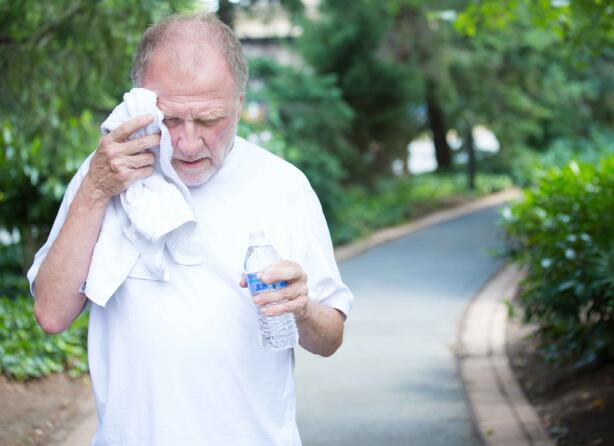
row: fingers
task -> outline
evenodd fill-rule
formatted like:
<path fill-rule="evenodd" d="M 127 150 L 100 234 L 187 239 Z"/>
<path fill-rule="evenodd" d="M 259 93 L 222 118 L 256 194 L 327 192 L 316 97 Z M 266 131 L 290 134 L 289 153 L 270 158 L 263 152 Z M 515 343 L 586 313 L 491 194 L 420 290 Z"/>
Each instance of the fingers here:
<path fill-rule="evenodd" d="M 265 306 L 260 306 L 258 309 L 261 314 L 265 316 L 277 316 L 288 313 L 293 313 L 297 319 L 302 317 L 309 302 L 309 298 L 305 295 L 301 295 L 295 299 Z"/>
<path fill-rule="evenodd" d="M 159 145 L 161 136 L 158 133 L 154 134 L 147 135 L 127 141 L 121 144 L 117 144 L 117 146 L 121 146 L 123 153 L 132 155 L 133 154 L 140 153 L 148 149 L 155 147 Z"/>
<path fill-rule="evenodd" d="M 127 176 L 126 187 L 135 181 L 141 179 L 143 179 L 152 175 L 154 171 L 153 166 L 146 166 L 140 168 L 132 169 L 130 173 Z"/>
<path fill-rule="evenodd" d="M 269 284 L 275 282 L 287 281 L 290 284 L 274 291 L 259 293 L 253 297 L 254 304 L 258 306 L 260 313 L 266 316 L 275 316 L 287 313 L 292 313 L 297 317 L 302 317 L 306 312 L 307 306 L 309 302 L 307 282 L 307 276 L 298 263 L 286 260 L 282 260 L 266 268 L 258 275 L 261 280 Z M 244 275 L 239 281 L 239 285 L 244 288 L 248 286 Z"/>
<path fill-rule="evenodd" d="M 304 296 L 308 295 L 308 289 L 306 283 L 301 281 L 294 282 L 283 288 L 273 291 L 260 293 L 254 296 L 254 303 L 257 305 L 267 305 L 287 300 L 290 301 L 304 295 Z"/>
<path fill-rule="evenodd" d="M 155 154 L 148 152 L 130 154 L 130 149 L 126 149 L 127 143 L 113 143 L 104 137 L 90 163 L 88 174 L 94 187 L 106 197 L 110 198 L 124 191 L 136 180 L 145 178 L 153 174 L 155 159 Z M 143 145 L 151 144 L 156 145 L 159 140 L 159 135 L 150 135 L 139 139 Z"/>
<path fill-rule="evenodd" d="M 126 162 L 128 167 L 135 169 L 148 166 L 152 166 L 155 162 L 155 154 L 148 152 L 144 152 L 146 153 L 141 153 L 130 156 L 126 158 Z"/>
<path fill-rule="evenodd" d="M 115 153 L 109 154 L 107 152 L 107 161 L 111 171 L 117 174 L 125 173 L 128 174 L 130 169 L 138 169 L 143 167 L 152 166 L 155 162 L 155 155 L 150 152 L 145 152 L 132 155 L 124 155 Z"/>
<path fill-rule="evenodd" d="M 264 269 L 259 275 L 260 280 L 268 284 L 281 281 L 291 281 L 289 282 L 300 280 L 307 281 L 307 276 L 304 272 L 299 264 L 295 262 L 286 260 L 282 260 Z"/>
<path fill-rule="evenodd" d="M 153 120 L 153 115 L 144 115 L 129 120 L 125 122 L 119 126 L 109 133 L 110 140 L 113 142 L 124 142 L 131 135 L 138 130 L 150 124 Z"/>
<path fill-rule="evenodd" d="M 113 141 L 109 134 L 102 138 L 99 148 L 99 151 L 104 152 L 109 159 L 125 155 L 132 155 L 146 151 L 146 150 L 160 145 L 160 134 L 151 134 L 140 137 L 133 140 L 122 142 Z"/>

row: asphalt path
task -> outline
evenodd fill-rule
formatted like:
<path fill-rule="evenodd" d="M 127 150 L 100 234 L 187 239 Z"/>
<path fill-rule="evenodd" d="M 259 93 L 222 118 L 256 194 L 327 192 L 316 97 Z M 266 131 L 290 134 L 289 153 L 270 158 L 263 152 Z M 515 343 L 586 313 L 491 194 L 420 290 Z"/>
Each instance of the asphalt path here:
<path fill-rule="evenodd" d="M 331 358 L 319 358 L 300 349 L 296 349 L 297 420 L 304 446 L 475 446 L 480 444 L 474 429 L 455 361 L 454 350 L 458 328 L 465 307 L 479 288 L 504 263 L 491 252 L 502 246 L 502 231 L 496 225 L 499 207 L 493 207 L 424 229 L 370 250 L 340 265 L 342 277 L 355 295 L 354 308 L 346 324 L 344 345 Z"/>

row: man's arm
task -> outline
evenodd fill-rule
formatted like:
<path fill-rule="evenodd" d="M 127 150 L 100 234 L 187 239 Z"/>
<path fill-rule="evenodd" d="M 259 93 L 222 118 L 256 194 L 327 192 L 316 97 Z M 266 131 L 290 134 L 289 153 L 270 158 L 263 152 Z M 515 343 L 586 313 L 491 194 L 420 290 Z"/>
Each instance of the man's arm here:
<path fill-rule="evenodd" d="M 299 343 L 302 347 L 311 352 L 326 357 L 331 356 L 341 345 L 343 340 L 344 324 L 345 317 L 341 311 L 329 306 L 318 303 L 308 298 L 308 304 L 306 305 L 305 314 L 302 318 L 296 317 L 297 326 L 299 333 Z"/>
<path fill-rule="evenodd" d="M 294 314 L 299 334 L 299 344 L 304 348 L 312 353 L 327 357 L 332 355 L 340 346 L 343 340 L 344 316 L 339 310 L 319 303 L 308 297 L 307 276 L 300 266 L 296 262 L 286 261 L 281 261 L 267 268 L 259 274 L 259 278 L 266 283 L 272 283 L 282 281 L 289 281 L 288 286 L 275 291 L 258 294 L 254 298 L 254 303 L 259 306 L 270 304 L 276 304 L 260 309 L 265 316 L 275 316 L 290 312 Z M 247 287 L 246 281 L 243 277 L 240 282 L 240 286 Z"/>
<path fill-rule="evenodd" d="M 58 234 L 40 267 L 34 283 L 35 304 L 34 313 L 37 320 L 45 332 L 52 334 L 66 330 L 83 309 L 87 297 L 78 291 L 86 279 L 95 246 L 107 207 L 112 197 L 122 192 L 134 181 L 152 175 L 155 156 L 151 153 L 142 153 L 146 149 L 159 145 L 159 135 L 149 135 L 129 141 L 125 140 L 136 131 L 153 121 L 151 116 L 142 116 L 126 122 L 104 137 L 90 163 L 90 167 L 71 204 L 66 218 Z"/>
<path fill-rule="evenodd" d="M 46 333 L 55 334 L 66 330 L 82 310 L 88 297 L 78 291 L 87 276 L 94 248 L 102 222 L 108 201 L 97 195 L 87 174 L 70 206 L 66 220 L 42 263 L 34 283 L 35 302 L 34 313 L 37 320 Z"/>

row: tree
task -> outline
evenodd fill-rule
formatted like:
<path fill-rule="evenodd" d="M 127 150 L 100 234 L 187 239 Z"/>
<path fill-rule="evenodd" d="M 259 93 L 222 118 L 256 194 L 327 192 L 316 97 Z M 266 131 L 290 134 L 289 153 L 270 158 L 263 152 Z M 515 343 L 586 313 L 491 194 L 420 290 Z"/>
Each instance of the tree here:
<path fill-rule="evenodd" d="M 399 63 L 412 62 L 418 66 L 419 76 L 425 86 L 425 102 L 439 166 L 446 164 L 445 132 L 454 127 L 462 137 L 471 162 L 473 156 L 471 130 L 477 124 L 485 124 L 497 134 L 504 156 L 510 156 L 516 148 L 525 147 L 541 150 L 558 138 L 586 136 L 594 126 L 611 126 L 614 97 L 612 93 L 613 71 L 608 49 L 598 45 L 611 38 L 612 20 L 607 26 L 602 17 L 595 17 L 597 12 L 612 16 L 612 11 L 601 2 L 571 2 L 570 7 L 557 7 L 551 1 L 539 2 L 516 0 L 509 2 L 428 1 L 418 0 L 387 0 L 388 12 L 395 21 L 388 42 L 391 52 Z M 581 44 L 581 35 L 565 34 L 564 30 L 584 29 L 588 21 L 588 16 L 601 33 L 589 32 L 586 44 Z M 557 26 L 559 22 L 568 23 L 567 27 Z"/>
<path fill-rule="evenodd" d="M 431 13 L 431 8 L 438 7 L 430 2 L 407 0 L 388 0 L 387 5 L 387 11 L 392 18 L 394 24 L 387 37 L 389 51 L 396 62 L 405 66 L 412 67 L 418 74 L 417 78 L 422 85 L 423 96 L 421 100 L 425 103 L 427 116 L 427 124 L 433 139 L 438 170 L 449 170 L 452 166 L 452 154 L 447 141 L 447 133 L 449 129 L 445 104 L 448 99 L 450 81 L 448 74 L 450 39 L 450 32 L 438 23 Z"/>
<path fill-rule="evenodd" d="M 392 161 L 399 158 L 406 159 L 408 143 L 417 132 L 418 119 L 412 107 L 412 97 L 419 95 L 415 90 L 421 88 L 413 79 L 414 72 L 408 67 L 396 63 L 382 53 L 382 45 L 387 32 L 392 24 L 381 5 L 368 0 L 331 0 L 320 3 L 320 19 L 303 23 L 304 33 L 297 42 L 305 59 L 319 74 L 335 75 L 344 100 L 355 112 L 348 138 L 354 148 L 353 154 L 342 161 L 351 181 L 368 183 L 378 175 L 390 174 Z"/>

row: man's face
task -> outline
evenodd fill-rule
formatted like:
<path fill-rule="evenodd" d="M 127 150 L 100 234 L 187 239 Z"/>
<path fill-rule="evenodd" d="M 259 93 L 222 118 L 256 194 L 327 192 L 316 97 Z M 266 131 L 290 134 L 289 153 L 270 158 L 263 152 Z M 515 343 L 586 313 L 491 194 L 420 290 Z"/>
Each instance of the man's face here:
<path fill-rule="evenodd" d="M 234 79 L 224 58 L 216 48 L 209 46 L 200 50 L 207 56 L 195 58 L 194 53 L 179 55 L 163 50 L 158 50 L 153 54 L 144 77 L 143 87 L 154 91 L 158 96 L 158 107 L 165 115 L 165 123 L 169 130 L 174 151 L 172 165 L 183 182 L 189 186 L 201 185 L 211 178 L 221 167 L 232 146 L 241 109 L 243 97 L 238 97 Z"/>

